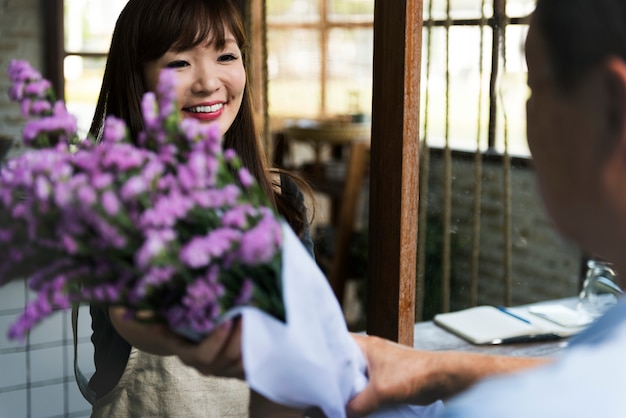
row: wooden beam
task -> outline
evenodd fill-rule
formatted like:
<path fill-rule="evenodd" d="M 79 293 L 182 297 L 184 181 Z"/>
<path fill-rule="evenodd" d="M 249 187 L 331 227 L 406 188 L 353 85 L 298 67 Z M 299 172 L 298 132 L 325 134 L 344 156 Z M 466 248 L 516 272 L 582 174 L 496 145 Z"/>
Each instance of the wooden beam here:
<path fill-rule="evenodd" d="M 247 26 L 249 45 L 247 68 L 250 93 L 252 97 L 255 114 L 255 120 L 257 128 L 261 134 L 265 142 L 266 152 L 270 154 L 273 148 L 271 140 L 271 130 L 269 124 L 268 111 L 267 82 L 267 71 L 266 18 L 265 14 L 266 0 L 238 0 L 246 3 L 247 13 Z M 269 154 L 268 158 L 272 158 Z"/>
<path fill-rule="evenodd" d="M 374 15 L 373 94 L 372 117 L 369 250 L 369 266 L 367 292 L 367 332 L 412 346 L 414 324 L 417 234 L 419 139 L 419 104 L 422 37 L 422 0 L 376 0 Z"/>
<path fill-rule="evenodd" d="M 42 41 L 44 48 L 44 65 L 43 76 L 51 82 L 58 99 L 65 99 L 64 66 L 64 60 L 65 56 L 64 47 L 64 27 L 63 0 L 40 0 L 41 7 L 44 17 L 44 28 Z"/>

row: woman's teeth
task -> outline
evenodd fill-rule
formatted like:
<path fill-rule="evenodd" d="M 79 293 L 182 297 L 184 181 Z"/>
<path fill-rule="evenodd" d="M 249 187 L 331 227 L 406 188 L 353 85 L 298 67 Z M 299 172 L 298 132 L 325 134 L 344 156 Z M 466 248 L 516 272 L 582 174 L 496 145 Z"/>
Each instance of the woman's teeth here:
<path fill-rule="evenodd" d="M 224 105 L 221 103 L 217 104 L 216 104 L 209 106 L 198 106 L 187 108 L 186 110 L 191 112 L 194 113 L 212 113 L 217 111 L 221 109 Z"/>

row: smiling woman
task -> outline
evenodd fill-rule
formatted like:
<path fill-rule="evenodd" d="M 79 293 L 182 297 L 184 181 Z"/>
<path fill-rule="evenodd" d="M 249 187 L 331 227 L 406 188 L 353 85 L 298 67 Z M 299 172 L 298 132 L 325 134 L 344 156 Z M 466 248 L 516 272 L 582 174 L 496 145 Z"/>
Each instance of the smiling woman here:
<path fill-rule="evenodd" d="M 182 117 L 205 123 L 216 123 L 223 138 L 223 149 L 234 149 L 244 165 L 261 186 L 271 203 L 287 221 L 308 248 L 312 250 L 303 196 L 288 173 L 281 173 L 280 182 L 274 182 L 255 126 L 251 98 L 246 83 L 246 64 L 247 40 L 239 10 L 233 0 L 156 0 L 152 1 L 130 0 L 118 18 L 112 38 L 100 94 L 90 130 L 92 136 L 100 140 L 107 116 L 113 115 L 123 120 L 129 128 L 130 136 L 137 141 L 144 126 L 141 97 L 147 92 L 157 89 L 160 95 L 175 99 Z M 248 388 L 242 381 L 204 376 L 184 365 L 177 356 L 183 344 L 172 344 L 173 336 L 166 332 L 158 334 L 151 328 L 125 318 L 123 310 L 92 305 L 91 309 L 96 371 L 88 386 L 96 395 L 92 416 L 168 416 L 203 417 L 248 416 Z M 190 353 L 209 364 L 209 369 L 222 376 L 241 376 L 238 339 L 232 334 L 239 326 L 235 325 L 209 337 Z M 172 69 L 176 79 L 175 86 L 156 86 L 159 75 L 165 68 Z M 254 397 L 250 408 L 253 412 L 259 397 Z M 186 359 L 191 356 L 186 348 Z"/>

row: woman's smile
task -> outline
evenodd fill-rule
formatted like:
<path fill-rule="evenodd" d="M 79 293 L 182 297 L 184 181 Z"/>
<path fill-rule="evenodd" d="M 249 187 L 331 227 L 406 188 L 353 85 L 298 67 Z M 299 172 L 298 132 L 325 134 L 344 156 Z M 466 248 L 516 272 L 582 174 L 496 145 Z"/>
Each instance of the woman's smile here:
<path fill-rule="evenodd" d="M 220 117 L 224 110 L 225 104 L 226 103 L 222 102 L 212 103 L 204 103 L 188 107 L 182 108 L 183 117 L 194 118 L 203 121 L 211 121 L 216 119 Z"/>

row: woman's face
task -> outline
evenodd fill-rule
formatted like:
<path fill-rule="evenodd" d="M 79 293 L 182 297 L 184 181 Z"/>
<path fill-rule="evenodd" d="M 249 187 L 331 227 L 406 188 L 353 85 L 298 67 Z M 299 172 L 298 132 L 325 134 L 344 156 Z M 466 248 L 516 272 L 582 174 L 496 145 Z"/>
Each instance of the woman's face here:
<path fill-rule="evenodd" d="M 222 136 L 230 128 L 241 106 L 246 82 L 246 76 L 241 52 L 235 39 L 227 29 L 226 34 L 226 43 L 223 49 L 216 49 L 212 43 L 208 45 L 203 44 L 188 50 L 177 52 L 170 50 L 158 59 L 147 63 L 144 68 L 144 73 L 149 91 L 155 91 L 158 82 L 159 72 L 164 68 L 173 68 L 177 75 L 178 83 L 176 89 L 176 97 L 183 118 L 194 118 L 203 122 L 214 122 L 218 123 Z"/>

